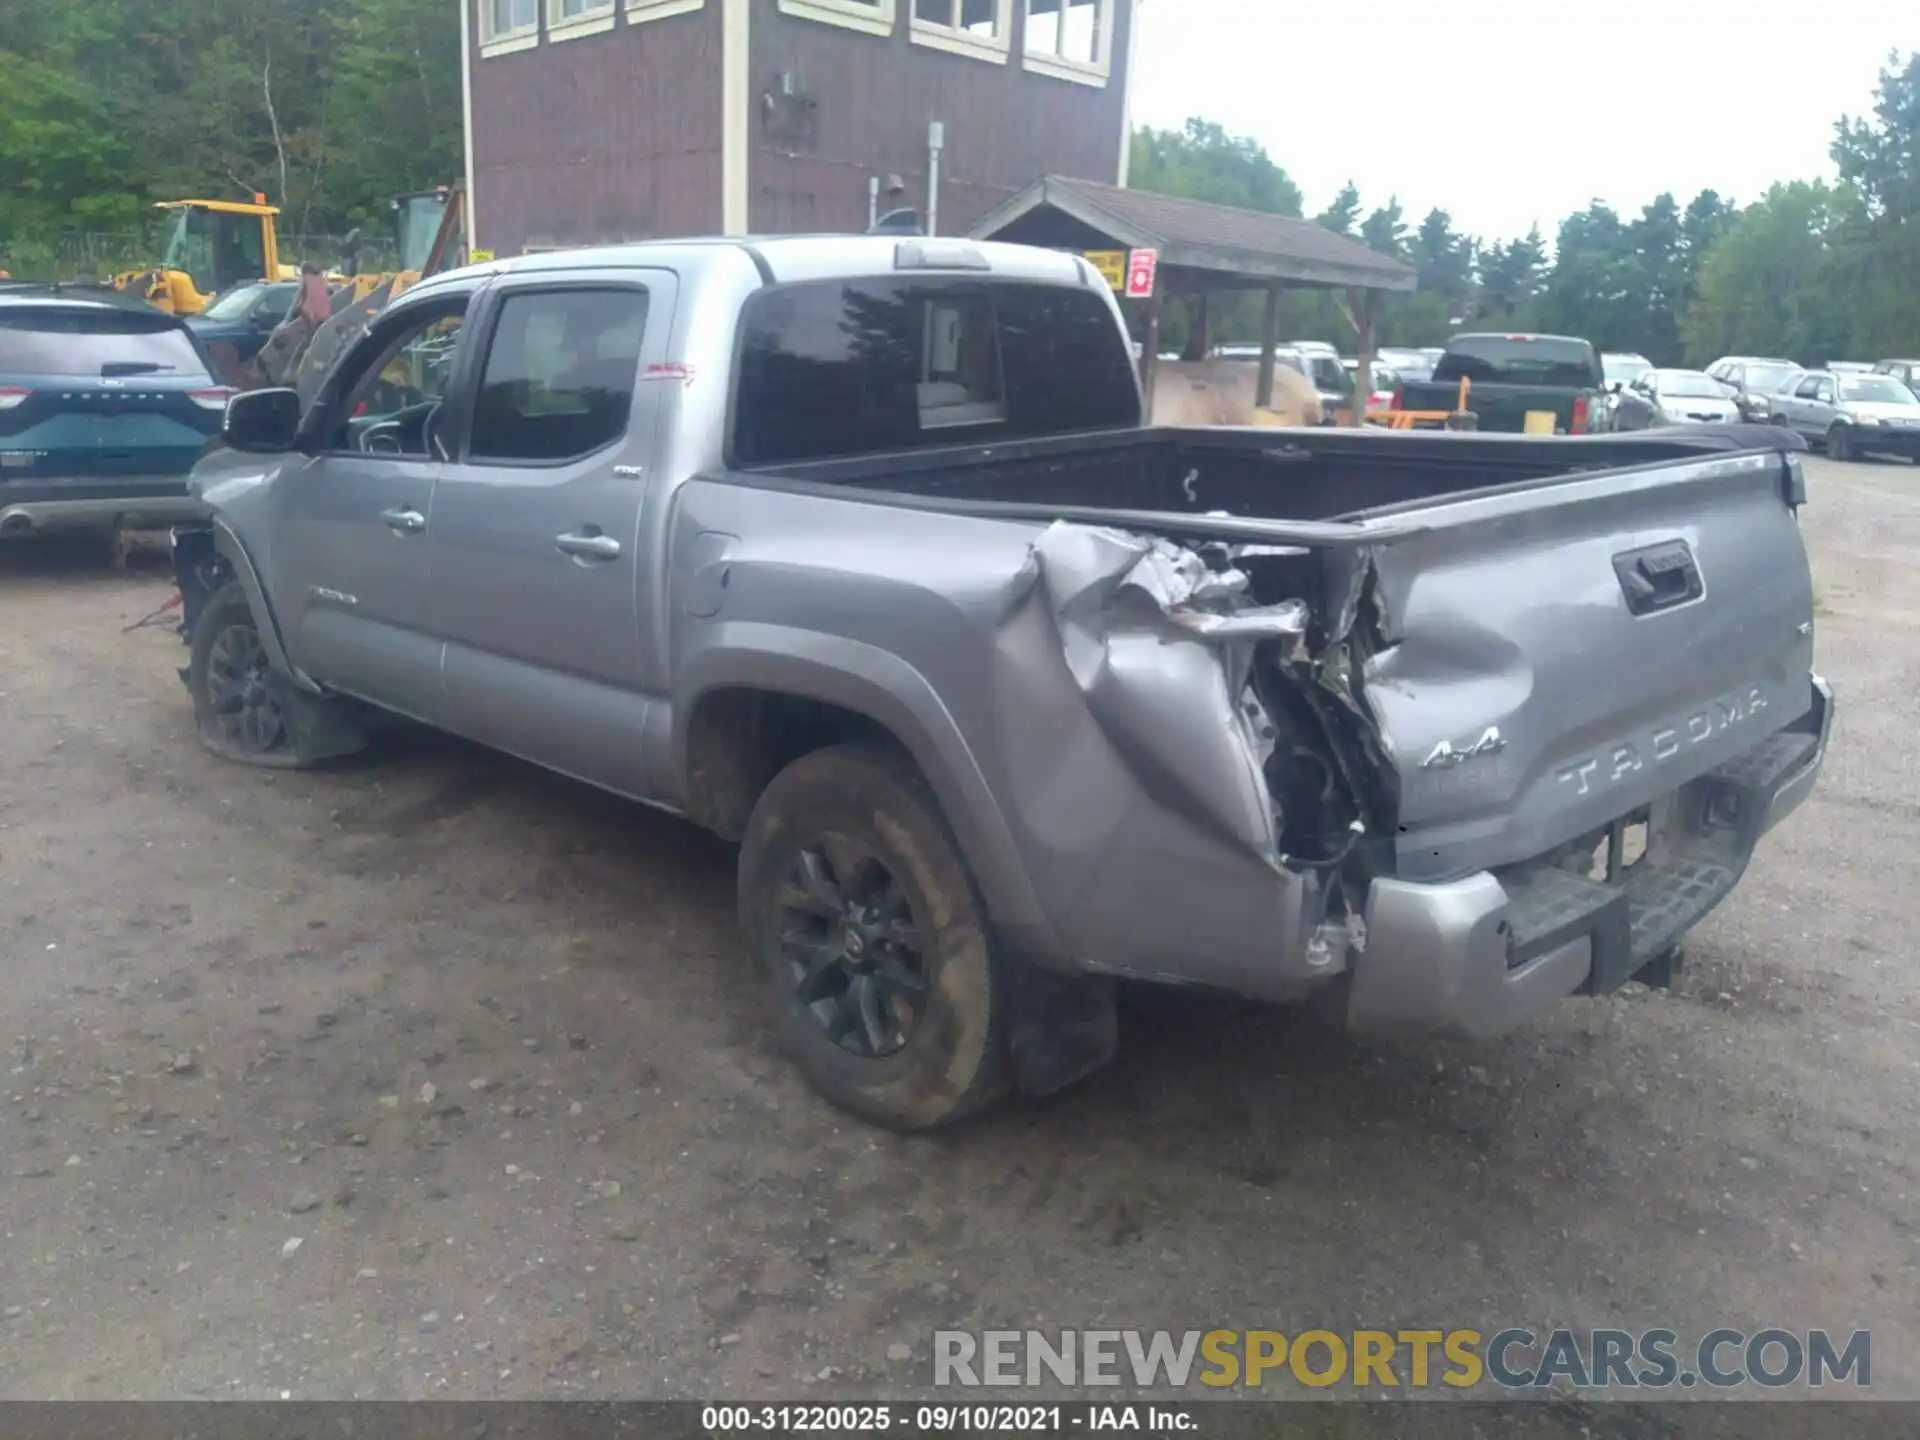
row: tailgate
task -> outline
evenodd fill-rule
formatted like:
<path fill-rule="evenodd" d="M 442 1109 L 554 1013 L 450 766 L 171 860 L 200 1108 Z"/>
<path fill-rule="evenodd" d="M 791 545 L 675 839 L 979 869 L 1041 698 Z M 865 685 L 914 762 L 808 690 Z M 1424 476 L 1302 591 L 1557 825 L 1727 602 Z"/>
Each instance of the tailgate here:
<path fill-rule="evenodd" d="M 1477 415 L 1477 428 L 1482 431 L 1506 433 L 1524 433 L 1529 412 L 1552 414 L 1554 432 L 1570 434 L 1577 392 L 1558 387 L 1516 385 L 1490 382 L 1470 386 L 1467 408 Z"/>
<path fill-rule="evenodd" d="M 1771 451 L 1689 460 L 1516 486 L 1369 521 L 1414 528 L 1376 551 L 1385 645 L 1366 666 L 1366 694 L 1393 751 L 1401 789 L 1396 869 L 1404 880 L 1438 880 L 1528 860 L 1598 829 L 1751 749 L 1810 708 L 1812 577 L 1788 490 L 1798 485 L 1797 460 Z"/>

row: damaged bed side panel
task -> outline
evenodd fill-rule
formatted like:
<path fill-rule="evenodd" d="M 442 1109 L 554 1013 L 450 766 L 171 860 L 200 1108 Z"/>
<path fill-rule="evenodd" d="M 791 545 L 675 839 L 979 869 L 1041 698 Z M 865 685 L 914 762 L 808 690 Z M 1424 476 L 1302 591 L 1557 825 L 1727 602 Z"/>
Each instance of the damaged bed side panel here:
<path fill-rule="evenodd" d="M 1111 529 L 1061 523 L 1044 530 L 1010 587 L 992 638 L 995 745 L 1040 892 L 1053 898 L 1058 928 L 1079 956 L 1132 974 L 1217 985 L 1247 994 L 1286 998 L 1341 968 L 1358 923 L 1350 924 L 1333 875 L 1287 853 L 1269 774 L 1278 747 L 1301 738 L 1263 702 L 1254 672 L 1264 665 L 1270 684 L 1312 684 L 1308 645 L 1315 618 L 1303 599 L 1258 604 L 1244 572 L 1169 541 Z"/>
<path fill-rule="evenodd" d="M 1305 689 L 1321 623 L 1315 591 L 1261 583 L 1258 599 L 1223 555 L 1096 524 L 977 518 L 698 480 L 681 490 L 670 545 L 670 593 L 701 597 L 666 614 L 668 670 L 688 683 L 671 697 L 676 743 L 683 746 L 704 694 L 726 687 L 785 689 L 861 709 L 856 690 L 794 680 L 790 657 L 831 653 L 890 657 L 913 681 L 903 688 L 887 678 L 894 664 L 865 666 L 862 683 L 889 685 L 919 730 L 900 733 L 949 807 L 991 803 L 995 815 L 952 817 L 990 908 L 1018 916 L 1022 947 L 1054 966 L 1210 985 L 1261 998 L 1294 999 L 1342 968 L 1350 930 L 1338 868 L 1316 868 L 1311 836 L 1285 855 L 1271 778 L 1302 744 L 1318 745 L 1312 709 L 1277 718 L 1266 700 Z M 1339 792 L 1328 767 L 1305 761 L 1298 770 L 1309 793 Z M 715 542 L 724 545 L 725 585 L 712 584 Z M 1315 553 L 1295 547 L 1269 563 L 1287 567 Z"/>

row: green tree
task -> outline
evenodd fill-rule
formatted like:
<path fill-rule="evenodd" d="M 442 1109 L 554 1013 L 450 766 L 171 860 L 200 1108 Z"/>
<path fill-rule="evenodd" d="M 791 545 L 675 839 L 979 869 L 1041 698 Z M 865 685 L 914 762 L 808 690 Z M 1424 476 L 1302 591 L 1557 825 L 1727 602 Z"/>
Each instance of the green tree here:
<path fill-rule="evenodd" d="M 1896 53 L 1880 73 L 1873 118 L 1843 118 L 1837 125 L 1832 155 L 1842 179 L 1858 197 L 1833 234 L 1833 285 L 1850 297 L 1849 354 L 1870 357 L 1920 352 L 1920 186 L 1920 52 L 1902 62 Z"/>
<path fill-rule="evenodd" d="M 1836 358 L 1843 354 L 1853 325 L 1845 300 L 1836 290 L 1834 239 L 1856 201 L 1849 190 L 1805 181 L 1773 186 L 1764 198 L 1743 210 L 1730 230 L 1708 250 L 1700 269 L 1697 297 L 1683 319 L 1682 332 L 1687 356 L 1698 365 L 1726 353 L 1775 354 L 1802 360 Z"/>
<path fill-rule="evenodd" d="M 1538 325 L 1537 310 L 1546 267 L 1544 242 L 1536 225 L 1524 238 L 1506 243 L 1496 242 L 1485 249 L 1479 265 L 1479 314 L 1506 329 L 1527 330 Z"/>
<path fill-rule="evenodd" d="M 1396 197 L 1391 197 L 1386 205 L 1371 212 L 1361 226 L 1360 238 L 1367 247 L 1380 254 L 1403 259 L 1407 254 L 1408 233 L 1402 209 Z"/>
<path fill-rule="evenodd" d="M 1231 134 L 1215 123 L 1193 117 L 1179 130 L 1138 129 L 1133 136 L 1129 175 L 1132 188 L 1297 218 L 1302 215 L 1300 190 L 1256 140 Z"/>
<path fill-rule="evenodd" d="M 1359 191 L 1353 182 L 1349 181 L 1342 188 L 1326 210 L 1316 217 L 1317 223 L 1343 236 L 1353 236 L 1360 215 L 1361 203 Z"/>
<path fill-rule="evenodd" d="M 1541 302 L 1541 323 L 1552 332 L 1582 337 L 1604 351 L 1635 349 L 1645 342 L 1642 330 L 1645 316 L 1637 300 L 1647 287 L 1647 276 L 1635 248 L 1631 230 L 1611 207 L 1595 200 L 1587 209 L 1563 219 Z"/>

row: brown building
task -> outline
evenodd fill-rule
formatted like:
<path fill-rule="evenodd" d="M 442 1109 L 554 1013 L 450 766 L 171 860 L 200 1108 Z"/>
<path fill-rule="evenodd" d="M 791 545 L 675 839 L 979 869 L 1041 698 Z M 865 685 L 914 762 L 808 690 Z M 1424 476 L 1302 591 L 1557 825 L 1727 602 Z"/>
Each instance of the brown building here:
<path fill-rule="evenodd" d="M 877 204 L 928 210 L 933 126 L 941 130 L 935 228 L 956 235 L 1044 174 L 1125 184 L 1131 44 L 1138 0 L 462 0 L 466 43 L 467 180 L 474 203 L 475 247 L 504 255 L 539 248 L 693 234 L 865 230 L 877 188 L 896 177 L 904 189 Z"/>

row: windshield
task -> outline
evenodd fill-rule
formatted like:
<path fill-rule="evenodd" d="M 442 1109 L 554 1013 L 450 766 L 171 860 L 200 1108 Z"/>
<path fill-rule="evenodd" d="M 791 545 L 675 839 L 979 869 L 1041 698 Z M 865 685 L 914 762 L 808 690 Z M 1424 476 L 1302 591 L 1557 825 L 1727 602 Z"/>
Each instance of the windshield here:
<path fill-rule="evenodd" d="M 1631 381 L 1646 370 L 1652 368 L 1650 362 L 1638 355 L 1616 355 L 1603 356 L 1603 368 L 1606 379 L 1610 382 L 1626 382 Z"/>
<path fill-rule="evenodd" d="M 212 242 L 211 230 L 206 213 L 192 208 L 183 208 L 174 213 L 162 259 L 162 266 L 169 271 L 185 271 L 192 280 L 196 289 L 204 293 L 213 289 Z"/>
<path fill-rule="evenodd" d="M 211 296 L 247 279 L 258 279 L 265 274 L 264 240 L 261 217 L 187 206 L 174 213 L 163 258 L 163 268 L 186 272 L 197 291 Z"/>
<path fill-rule="evenodd" d="M 448 205 L 447 196 L 436 193 L 406 197 L 396 202 L 397 243 L 399 250 L 400 269 L 405 272 L 419 272 L 424 271 Z"/>
<path fill-rule="evenodd" d="M 219 321 L 237 320 L 245 318 L 252 306 L 264 296 L 268 288 L 264 284 L 240 287 L 230 291 L 208 307 L 204 313 L 207 319 Z"/>
<path fill-rule="evenodd" d="M 1800 373 L 1799 367 L 1788 365 L 1750 365 L 1744 370 L 1744 388 L 1750 392 L 1767 393 L 1778 389 Z"/>
<path fill-rule="evenodd" d="M 1891 376 L 1869 375 L 1861 376 L 1843 375 L 1839 380 L 1841 396 L 1846 400 L 1872 403 L 1905 404 L 1917 404 L 1915 394 L 1906 386 Z"/>
<path fill-rule="evenodd" d="M 1720 384 L 1702 372 L 1661 372 L 1658 379 L 1658 387 L 1661 394 L 1678 398 L 1725 398 L 1727 392 Z"/>
<path fill-rule="evenodd" d="M 1592 347 L 1581 340 L 1540 336 L 1466 335 L 1454 338 L 1435 367 L 1432 379 L 1437 383 L 1467 378 L 1476 383 L 1493 383 L 1583 389 L 1598 383 L 1599 369 Z"/>

